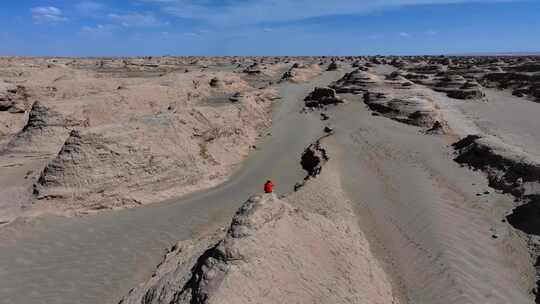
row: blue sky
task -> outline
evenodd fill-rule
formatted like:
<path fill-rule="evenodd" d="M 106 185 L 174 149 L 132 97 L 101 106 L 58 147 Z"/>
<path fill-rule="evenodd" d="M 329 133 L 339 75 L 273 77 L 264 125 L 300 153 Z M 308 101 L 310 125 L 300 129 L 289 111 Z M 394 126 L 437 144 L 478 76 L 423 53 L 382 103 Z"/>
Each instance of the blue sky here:
<path fill-rule="evenodd" d="M 447 54 L 487 52 L 540 52 L 540 0 L 504 1 L 480 0 L 232 0 L 6 0 L 0 3 L 0 55 L 96 56 L 117 55 L 344 55 L 381 54 Z"/>

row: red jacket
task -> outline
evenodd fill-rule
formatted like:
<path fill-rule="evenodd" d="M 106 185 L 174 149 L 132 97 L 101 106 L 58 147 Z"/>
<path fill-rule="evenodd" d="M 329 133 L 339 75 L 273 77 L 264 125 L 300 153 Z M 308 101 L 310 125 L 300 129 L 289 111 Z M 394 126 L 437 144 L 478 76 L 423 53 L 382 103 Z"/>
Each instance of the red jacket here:
<path fill-rule="evenodd" d="M 270 181 L 269 181 L 265 183 L 264 188 L 265 193 L 272 193 L 273 191 L 273 183 Z"/>

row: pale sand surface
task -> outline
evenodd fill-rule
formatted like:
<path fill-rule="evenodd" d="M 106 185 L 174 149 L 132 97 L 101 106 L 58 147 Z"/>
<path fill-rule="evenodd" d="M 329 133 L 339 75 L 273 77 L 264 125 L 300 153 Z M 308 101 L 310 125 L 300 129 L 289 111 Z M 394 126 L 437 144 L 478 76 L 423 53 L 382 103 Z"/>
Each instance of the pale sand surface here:
<path fill-rule="evenodd" d="M 483 133 L 499 137 L 503 142 L 520 148 L 529 154 L 540 157 L 540 103 L 536 103 L 525 99 L 516 97 L 505 91 L 501 91 L 494 89 L 485 89 L 487 102 L 472 102 L 458 103 L 457 106 L 464 114 L 469 119 L 477 125 Z"/>
<path fill-rule="evenodd" d="M 368 248 L 361 256 L 374 265 L 377 289 L 388 294 L 390 288 L 396 300 L 411 303 L 533 303 L 531 292 L 535 281 L 535 270 L 524 237 L 502 220 L 514 205 L 511 197 L 496 192 L 488 187 L 485 175 L 459 166 L 453 159 L 452 143 L 469 134 L 489 134 L 534 156 L 539 150 L 537 120 L 540 104 L 485 88 L 487 102 L 476 100 L 459 101 L 420 85 L 415 85 L 408 91 L 429 97 L 449 129 L 445 134 L 426 135 L 424 129 L 372 114 L 363 102 L 361 95 L 341 94 L 346 103 L 327 109 L 330 120 L 322 122 L 319 111 L 300 113 L 304 98 L 316 86 L 326 86 L 351 69 L 347 67 L 337 72 L 326 72 L 314 80 L 301 84 L 281 84 L 282 101 L 276 106 L 269 136 L 264 138 L 238 171 L 225 183 L 209 190 L 188 195 L 184 198 L 135 209 L 103 213 L 91 216 L 69 218 L 50 216 L 19 220 L 3 227 L 0 233 L 0 293 L 6 303 L 115 303 L 139 283 L 146 281 L 162 258 L 165 248 L 179 240 L 188 240 L 227 225 L 234 211 L 252 194 L 259 192 L 263 181 L 270 178 L 276 182 L 279 195 L 292 192 L 293 185 L 306 175 L 298 162 L 303 150 L 322 134 L 323 125 L 330 125 L 336 133 L 330 139 L 331 151 L 328 171 L 285 199 L 290 204 L 331 219 L 345 218 L 358 224 L 361 237 L 354 238 Z M 396 69 L 382 64 L 371 70 L 383 77 Z M 289 239 L 283 241 L 289 246 L 295 245 Z"/>
<path fill-rule="evenodd" d="M 115 303 L 131 289 L 150 275 L 162 257 L 164 250 L 177 240 L 191 238 L 196 231 L 212 229 L 207 224 L 219 226 L 229 221 L 233 213 L 246 198 L 260 190 L 265 180 L 270 178 L 276 182 L 278 193 L 291 192 L 295 182 L 303 179 L 304 173 L 299 163 L 301 152 L 313 141 L 322 134 L 322 126 L 318 117 L 307 118 L 299 112 L 303 104 L 298 102 L 316 85 L 326 85 L 341 76 L 339 72 L 328 73 L 308 84 L 292 85 L 284 84 L 282 104 L 276 109 L 271 133 L 240 169 L 229 181 L 211 190 L 191 195 L 184 199 L 137 209 L 100 214 L 94 216 L 69 218 L 46 216 L 32 220 L 28 223 L 18 222 L 0 230 L 0 293 L 6 303 Z"/>
<path fill-rule="evenodd" d="M 424 94 L 433 98 L 441 107 L 441 116 L 451 126 L 447 135 L 425 135 L 421 128 L 410 126 L 379 116 L 373 116 L 363 103 L 361 96 L 342 95 L 348 102 L 327 111 L 331 119 L 326 123 L 334 128 L 335 135 L 331 140 L 329 167 L 323 167 L 323 173 L 298 192 L 286 197 L 295 206 L 332 218 L 345 213 L 351 205 L 358 216 L 357 220 L 387 274 L 392 278 L 393 290 L 404 297 L 404 303 L 528 303 L 533 302 L 530 290 L 534 287 L 535 273 L 525 240 L 512 228 L 501 220 L 514 205 L 511 197 L 493 191 L 488 185 L 484 174 L 461 167 L 452 160 L 453 156 L 449 145 L 459 138 L 471 133 L 482 133 L 480 128 L 459 110 L 458 103 L 418 85 L 406 94 Z M 377 68 L 376 73 L 389 74 L 392 68 Z M 319 112 L 310 112 L 307 116 L 317 117 Z M 227 295 L 227 286 L 218 294 Z M 342 186 L 334 184 L 336 179 L 341 179 Z M 338 191 L 343 186 L 347 194 Z"/>
<path fill-rule="evenodd" d="M 331 121 L 334 125 L 338 142 L 342 145 L 346 159 L 343 174 L 344 183 L 357 204 L 360 218 L 371 224 L 364 231 L 370 231 L 380 245 L 380 252 L 388 254 L 392 269 L 406 287 L 409 302 L 416 303 L 530 303 L 535 274 L 532 261 L 527 252 L 527 244 L 514 229 L 501 221 L 514 205 L 512 197 L 496 193 L 488 187 L 485 177 L 482 173 L 465 170 L 455 163 L 449 146 L 455 139 L 471 134 L 494 134 L 505 140 L 510 136 L 513 144 L 522 143 L 525 150 L 537 151 L 534 116 L 540 105 L 526 100 L 502 99 L 503 94 L 488 92 L 489 102 L 454 100 L 420 86 L 414 86 L 408 94 L 417 92 L 431 96 L 440 109 L 442 117 L 450 127 L 450 134 L 442 136 L 423 135 L 421 129 L 377 116 L 373 117 L 363 104 L 360 96 L 345 95 L 357 101 L 336 109 Z M 377 68 L 377 74 L 388 74 L 389 69 Z M 483 125 L 482 121 L 490 121 L 490 129 Z M 512 107 L 512 102 L 521 103 L 516 107 Z"/>
<path fill-rule="evenodd" d="M 204 298 L 205 303 L 332 303 L 404 303 L 402 289 L 395 285 L 379 259 L 374 254 L 372 248 L 360 226 L 352 205 L 343 188 L 340 176 L 342 153 L 334 138 L 328 137 L 320 140 L 320 146 L 330 158 L 322 167 L 321 173 L 314 178 L 309 179 L 298 191 L 280 200 L 273 194 L 256 195 L 248 200 L 238 211 L 227 230 L 203 240 L 180 242 L 159 267 L 156 275 L 146 283 L 138 287 L 123 299 L 123 304 L 156 303 L 192 303 Z M 198 246 L 204 246 L 205 252 Z"/>
<path fill-rule="evenodd" d="M 388 255 L 388 260 L 394 273 L 398 276 L 408 292 L 408 300 L 413 303 L 529 303 L 530 299 L 528 294 L 534 274 L 527 252 L 526 245 L 501 219 L 512 206 L 511 198 L 493 192 L 479 197 L 474 195 L 489 189 L 484 175 L 461 168 L 451 160 L 445 139 L 419 134 L 418 128 L 407 126 L 379 117 L 372 117 L 361 103 L 352 103 L 336 111 L 335 124 L 337 141 L 344 146 L 345 162 L 343 169 L 343 179 L 347 190 L 356 203 L 362 222 L 369 223 L 364 230 L 371 233 L 380 245 L 380 252 Z M 496 241 L 490 237 L 493 233 L 500 235 Z"/>

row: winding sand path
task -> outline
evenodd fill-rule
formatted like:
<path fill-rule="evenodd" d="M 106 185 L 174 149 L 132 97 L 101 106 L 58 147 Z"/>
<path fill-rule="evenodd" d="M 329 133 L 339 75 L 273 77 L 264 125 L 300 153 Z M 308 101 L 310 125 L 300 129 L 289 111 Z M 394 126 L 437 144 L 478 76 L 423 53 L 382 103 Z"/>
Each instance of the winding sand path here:
<path fill-rule="evenodd" d="M 244 164 L 227 182 L 213 189 L 193 194 L 179 200 L 151 205 L 135 209 L 104 213 L 93 216 L 69 218 L 48 216 L 25 221 L 18 221 L 0 231 L 0 288 L 1 302 L 7 304 L 116 303 L 132 288 L 149 277 L 163 257 L 164 249 L 180 240 L 195 237 L 202 231 L 227 224 L 238 207 L 252 194 L 260 191 L 265 179 L 275 180 L 278 193 L 291 192 L 295 183 L 306 175 L 300 165 L 299 158 L 304 149 L 322 134 L 323 125 L 318 117 L 302 115 L 300 111 L 303 105 L 302 99 L 315 87 L 327 85 L 341 76 L 341 72 L 328 72 L 305 84 L 283 84 L 281 90 L 282 99 L 276 107 L 271 130 L 272 136 L 266 137 Z"/>
<path fill-rule="evenodd" d="M 483 174 L 463 168 L 453 162 L 449 145 L 456 139 L 451 136 L 430 136 L 421 134 L 420 129 L 378 116 L 372 116 L 358 96 L 343 95 L 350 102 L 329 110 L 330 123 L 336 131 L 335 139 L 343 153 L 342 179 L 345 187 L 358 212 L 360 224 L 379 255 L 386 263 L 386 268 L 406 292 L 410 303 L 460 303 L 533 303 L 530 295 L 534 274 L 525 244 L 512 228 L 500 220 L 513 205 L 511 199 L 490 189 Z M 211 190 L 193 194 L 180 200 L 151 205 L 137 209 L 106 213 L 80 218 L 44 217 L 25 222 L 16 222 L 0 231 L 0 293 L 3 303 L 14 304 L 47 303 L 115 303 L 133 287 L 148 278 L 162 258 L 164 249 L 179 240 L 193 238 L 205 230 L 224 225 L 247 197 L 261 190 L 262 183 L 269 178 L 277 182 L 279 193 L 288 193 L 305 174 L 299 164 L 299 157 L 304 149 L 320 135 L 325 124 L 320 121 L 318 112 L 301 115 L 302 99 L 316 86 L 323 86 L 338 78 L 342 73 L 328 72 L 305 84 L 282 84 L 282 101 L 276 108 L 271 133 L 229 181 Z"/>

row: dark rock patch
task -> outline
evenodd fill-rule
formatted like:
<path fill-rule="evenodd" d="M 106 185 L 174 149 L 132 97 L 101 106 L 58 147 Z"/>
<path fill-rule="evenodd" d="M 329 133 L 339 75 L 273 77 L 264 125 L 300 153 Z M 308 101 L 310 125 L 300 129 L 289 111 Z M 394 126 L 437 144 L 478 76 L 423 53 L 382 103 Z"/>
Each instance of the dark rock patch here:
<path fill-rule="evenodd" d="M 316 87 L 313 92 L 310 93 L 305 99 L 305 106 L 309 108 L 322 108 L 329 105 L 336 105 L 344 102 L 337 94 L 335 90 L 330 88 L 326 88 Z"/>

